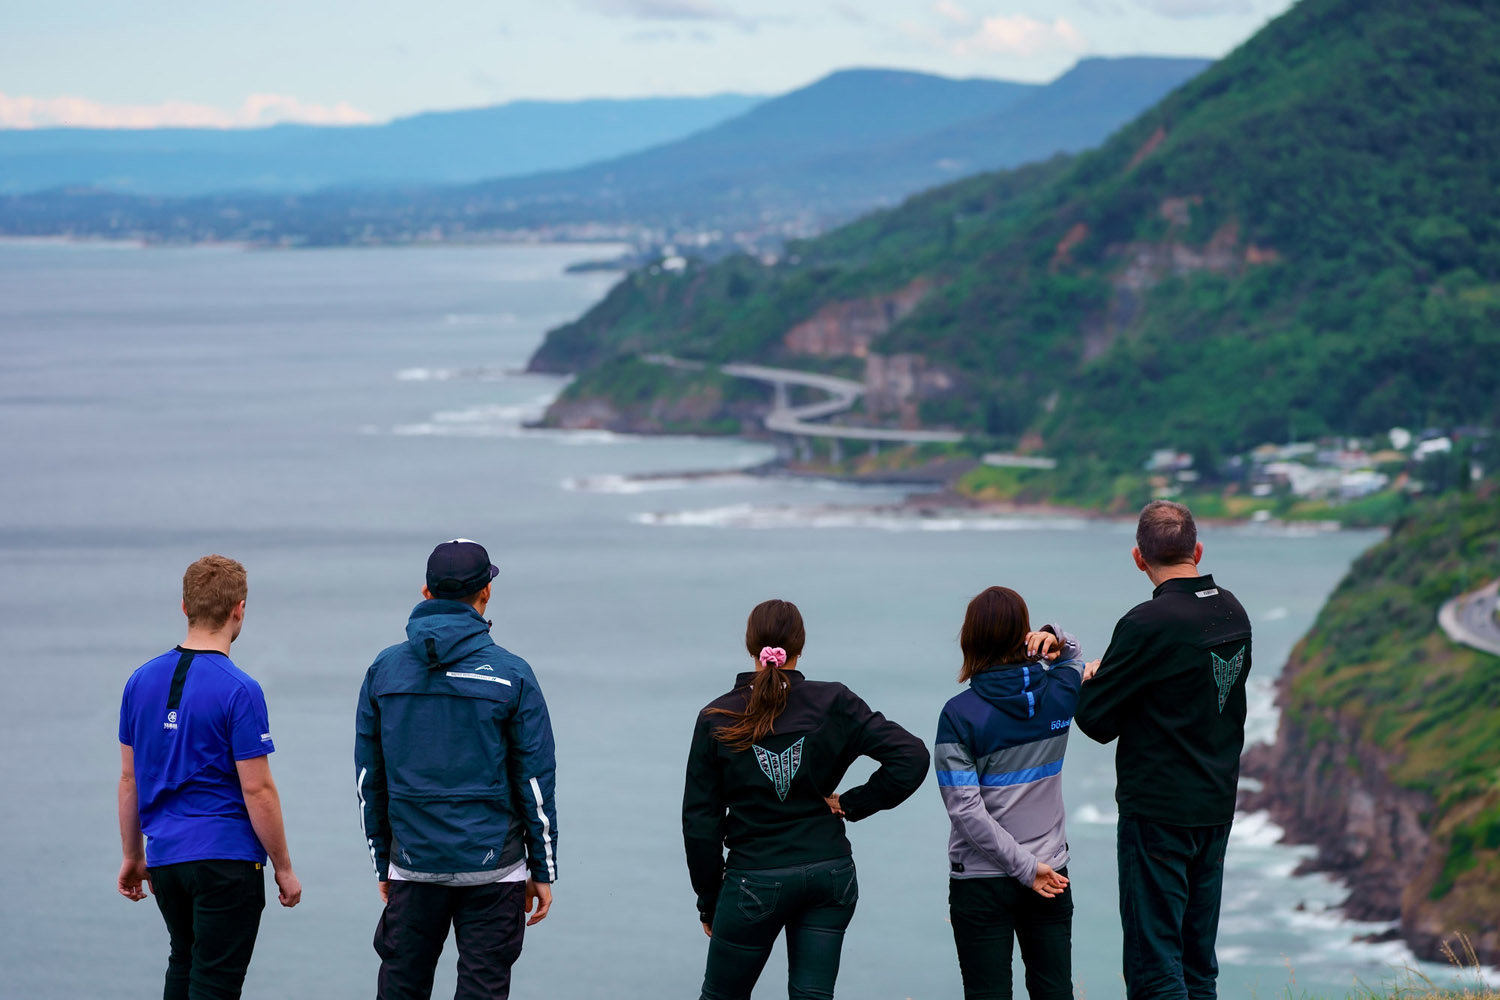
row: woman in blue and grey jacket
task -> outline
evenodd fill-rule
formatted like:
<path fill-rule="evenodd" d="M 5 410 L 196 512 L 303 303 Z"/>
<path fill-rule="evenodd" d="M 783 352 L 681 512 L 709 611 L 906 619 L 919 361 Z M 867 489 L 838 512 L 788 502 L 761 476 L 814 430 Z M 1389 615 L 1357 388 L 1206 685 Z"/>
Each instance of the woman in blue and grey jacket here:
<path fill-rule="evenodd" d="M 971 686 L 947 702 L 939 720 L 934 760 L 940 789 L 950 820 L 950 912 L 966 1000 L 1012 997 L 1012 940 L 1019 940 L 1030 1000 L 1069 1000 L 1071 996 L 1071 926 L 1073 903 L 1067 875 L 1068 854 L 1061 777 L 1065 749 L 1085 667 L 1073 638 L 1050 625 L 1031 632 L 1027 607 L 1019 593 L 1004 587 L 989 587 L 970 602 L 960 637 L 964 661 L 958 678 Z"/>

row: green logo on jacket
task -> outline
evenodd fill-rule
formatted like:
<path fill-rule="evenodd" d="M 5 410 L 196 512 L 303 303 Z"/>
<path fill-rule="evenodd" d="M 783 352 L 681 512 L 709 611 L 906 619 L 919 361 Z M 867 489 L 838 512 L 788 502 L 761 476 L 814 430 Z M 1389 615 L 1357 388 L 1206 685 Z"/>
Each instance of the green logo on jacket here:
<path fill-rule="evenodd" d="M 801 763 L 804 738 L 800 738 L 790 747 L 778 755 L 758 745 L 751 746 L 761 769 L 772 782 L 780 800 L 785 801 L 793 779 Z"/>
<path fill-rule="evenodd" d="M 1218 707 L 1221 714 L 1226 704 L 1230 692 L 1243 667 L 1245 650 L 1243 646 L 1232 658 L 1226 660 L 1211 652 L 1213 673 L 1218 689 Z"/>

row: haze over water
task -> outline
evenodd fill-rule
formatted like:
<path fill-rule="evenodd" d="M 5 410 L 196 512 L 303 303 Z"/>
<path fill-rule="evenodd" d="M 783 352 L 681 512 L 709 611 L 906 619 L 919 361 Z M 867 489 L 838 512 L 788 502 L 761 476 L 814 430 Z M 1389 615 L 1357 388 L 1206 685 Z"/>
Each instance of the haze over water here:
<path fill-rule="evenodd" d="M 115 895 L 118 697 L 131 670 L 181 639 L 180 572 L 210 550 L 244 560 L 251 576 L 246 628 L 232 655 L 265 686 L 277 750 L 272 759 L 305 901 L 293 911 L 268 906 L 245 996 L 342 998 L 372 995 L 377 961 L 370 945 L 379 905 L 354 806 L 352 716 L 361 676 L 378 649 L 400 639 L 432 544 L 461 534 L 485 542 L 502 571 L 490 609 L 496 639 L 534 664 L 551 707 L 559 748 L 560 879 L 552 917 L 531 931 L 516 971 L 516 997 L 649 998 L 696 995 L 705 951 L 682 858 L 679 821 L 682 767 L 695 712 L 749 663 L 740 642 L 747 609 L 771 595 L 796 600 L 808 621 L 807 674 L 840 680 L 930 743 L 941 703 L 958 690 L 956 635 L 968 597 L 992 582 L 1019 588 L 1036 616 L 1078 633 L 1090 658 L 1099 655 L 1117 616 L 1151 591 L 1128 561 L 1131 525 L 1068 519 L 921 520 L 867 510 L 902 491 L 739 476 L 632 483 L 629 474 L 740 467 L 768 457 L 766 447 L 742 442 L 523 431 L 561 380 L 516 374 L 548 327 L 575 316 L 606 291 L 614 275 L 564 276 L 563 266 L 611 248 L 547 247 L 339 250 L 283 253 L 0 243 L 0 416 L 5 430 L 0 500 L 0 642 L 7 659 L 0 716 L 0 834 L 6 849 L 0 952 L 6 997 L 159 997 L 167 936 L 152 902 L 132 905 Z M 1357 927 L 1326 910 L 1343 892 L 1322 878 L 1289 877 L 1304 851 L 1274 845 L 1276 831 L 1252 816 L 1236 824 L 1220 940 L 1223 996 L 1281 996 L 1289 984 L 1339 995 L 1358 977 L 1376 984 L 1408 956 L 1400 945 L 1351 945 Z M 946 910 L 946 820 L 932 778 L 905 806 L 852 826 L 862 897 L 844 952 L 841 997 L 939 999 L 960 995 Z M 1206 527 L 1206 568 L 1241 598 L 1256 624 L 1252 735 L 1271 735 L 1270 682 L 1330 589 L 1374 535 Z M 1076 899 L 1075 980 L 1087 997 L 1121 996 L 1113 853 L 1113 752 L 1074 734 L 1064 775 Z M 780 955 L 763 976 L 757 997 L 785 995 Z M 452 994 L 451 945 L 434 995 Z"/>

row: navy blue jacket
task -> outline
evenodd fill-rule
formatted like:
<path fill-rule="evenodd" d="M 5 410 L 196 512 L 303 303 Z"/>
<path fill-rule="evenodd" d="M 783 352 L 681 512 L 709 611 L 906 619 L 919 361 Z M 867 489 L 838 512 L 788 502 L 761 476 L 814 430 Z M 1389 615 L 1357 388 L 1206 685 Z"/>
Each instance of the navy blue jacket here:
<path fill-rule="evenodd" d="M 366 673 L 357 708 L 355 755 L 356 787 L 364 830 L 378 878 L 386 881 L 392 861 L 405 870 L 420 873 L 470 873 L 508 870 L 526 858 L 530 877 L 541 883 L 556 879 L 557 821 L 554 804 L 554 742 L 547 708 L 534 673 L 524 660 L 492 642 L 488 623 L 467 603 L 438 599 L 419 603 L 409 618 L 406 641 L 383 650 Z"/>

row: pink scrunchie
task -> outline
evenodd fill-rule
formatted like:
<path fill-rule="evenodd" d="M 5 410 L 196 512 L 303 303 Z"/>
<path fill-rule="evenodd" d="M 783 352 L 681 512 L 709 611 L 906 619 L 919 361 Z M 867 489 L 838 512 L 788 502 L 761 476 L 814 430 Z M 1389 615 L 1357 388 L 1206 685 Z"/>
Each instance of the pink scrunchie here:
<path fill-rule="evenodd" d="M 783 647 L 762 647 L 759 656 L 759 662 L 762 666 L 773 665 L 780 668 L 787 662 L 787 653 Z"/>

